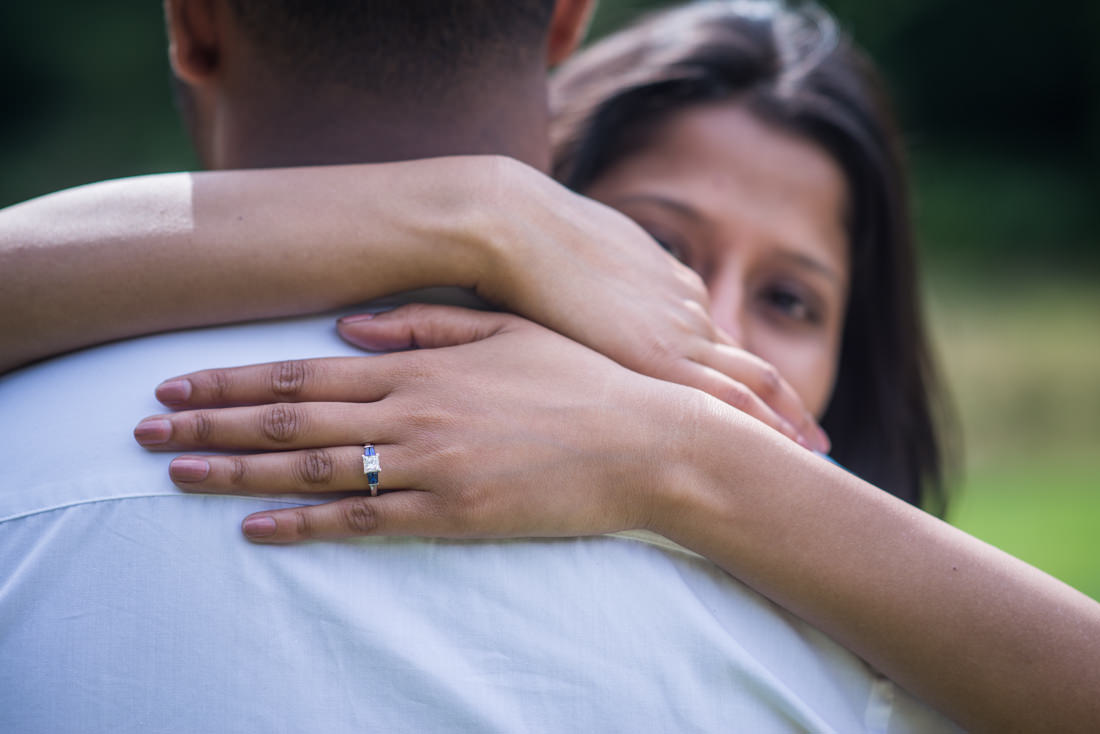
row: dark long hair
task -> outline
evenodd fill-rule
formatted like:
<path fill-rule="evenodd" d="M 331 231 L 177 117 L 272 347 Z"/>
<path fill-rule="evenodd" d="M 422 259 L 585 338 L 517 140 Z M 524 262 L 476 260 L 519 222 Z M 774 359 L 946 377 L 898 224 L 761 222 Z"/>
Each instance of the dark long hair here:
<path fill-rule="evenodd" d="M 693 3 L 656 14 L 596 44 L 560 68 L 552 83 L 555 177 L 581 193 L 614 163 L 640 149 L 671 116 L 690 106 L 722 100 L 736 101 L 768 124 L 803 137 L 829 153 L 844 170 L 849 192 L 847 218 L 852 270 L 836 385 L 822 423 L 832 439 L 834 459 L 860 476 L 907 501 L 942 514 L 946 506 L 943 477 L 943 453 L 937 430 L 944 414 L 921 313 L 905 167 L 896 126 L 882 86 L 873 68 L 824 11 L 812 6 L 797 11 L 770 0 L 719 0 Z"/>

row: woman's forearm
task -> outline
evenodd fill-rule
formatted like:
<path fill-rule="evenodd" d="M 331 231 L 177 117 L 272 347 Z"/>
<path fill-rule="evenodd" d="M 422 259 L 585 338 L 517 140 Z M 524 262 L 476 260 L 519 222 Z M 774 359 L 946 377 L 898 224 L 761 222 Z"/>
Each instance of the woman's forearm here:
<path fill-rule="evenodd" d="M 715 561 L 727 571 L 826 632 L 886 674 L 974 731 L 1085 731 L 1100 720 L 1100 605 L 1042 572 L 906 504 L 813 455 L 794 450 L 776 436 L 711 400 L 690 440 L 691 450 L 677 467 L 672 497 L 656 514 L 655 530 Z"/>
<path fill-rule="evenodd" d="M 792 389 L 765 364 L 732 347 L 706 314 L 707 293 L 701 279 L 659 247 L 640 227 L 620 213 L 572 193 L 525 164 L 500 156 L 468 156 L 384 164 L 160 175 L 102 183 L 61 192 L 0 211 L 0 373 L 41 358 L 106 341 L 172 329 L 315 312 L 427 286 L 466 286 L 493 304 L 539 322 L 644 374 L 687 384 L 734 403 L 805 445 L 825 449 L 827 440 Z"/>
<path fill-rule="evenodd" d="M 60 192 L 0 211 L 0 267 L 5 285 L 0 291 L 0 372 L 43 357 L 105 341 L 170 329 L 313 312 L 346 305 L 410 289 L 435 285 L 475 285 L 484 263 L 492 222 L 476 213 L 482 185 L 491 181 L 492 163 L 450 159 L 409 163 L 297 169 L 166 174 L 100 183 Z"/>
<path fill-rule="evenodd" d="M 310 426 L 289 440 L 274 441 L 262 427 L 274 404 L 287 401 L 268 365 L 206 370 L 173 378 L 158 394 L 173 411 L 149 419 L 134 429 L 137 441 L 156 450 L 199 451 L 170 472 L 180 488 L 202 492 L 338 492 L 363 489 L 356 448 L 366 421 L 391 417 L 386 451 L 400 467 L 395 491 L 380 497 L 349 496 L 321 504 L 259 512 L 243 526 L 254 541 L 274 544 L 369 534 L 442 537 L 558 537 L 647 527 L 693 550 L 827 633 L 959 722 L 975 731 L 1088 731 L 1100 717 L 1100 605 L 1035 569 L 913 508 L 795 445 L 761 423 L 695 390 L 640 376 L 546 329 L 508 314 L 441 307 L 407 307 L 349 325 L 364 346 L 390 348 L 420 345 L 422 350 L 378 357 L 311 360 L 303 371 L 311 377 L 295 394 L 296 425 Z M 310 453 L 288 450 L 322 446 L 331 465 L 352 467 L 303 486 L 301 462 Z M 249 452 L 280 452 L 230 457 L 204 453 L 225 446 Z M 262 533 L 247 530 L 255 520 L 264 523 Z"/>

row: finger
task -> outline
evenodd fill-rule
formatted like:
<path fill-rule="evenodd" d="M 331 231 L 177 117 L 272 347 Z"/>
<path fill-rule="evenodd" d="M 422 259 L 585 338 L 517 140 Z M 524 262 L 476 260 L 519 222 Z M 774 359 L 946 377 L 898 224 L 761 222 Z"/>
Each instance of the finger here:
<path fill-rule="evenodd" d="M 180 488 L 193 492 L 237 494 L 327 493 L 332 492 L 365 491 L 369 488 L 362 461 L 363 446 L 342 446 L 264 454 L 233 456 L 178 456 L 169 465 L 169 475 Z M 381 491 L 414 488 L 412 478 L 405 469 L 411 465 L 405 456 L 405 449 L 398 445 L 377 445 L 376 449 L 382 466 L 379 487 Z"/>
<path fill-rule="evenodd" d="M 369 402 L 380 399 L 390 392 L 400 375 L 403 362 L 401 355 L 379 355 L 372 357 L 331 358 L 288 361 L 238 367 L 203 370 L 171 379 L 156 388 L 156 397 L 166 406 L 174 408 L 218 407 L 287 402 L 327 401 Z"/>
<path fill-rule="evenodd" d="M 441 510 L 441 502 L 438 496 L 426 491 L 411 490 L 391 493 L 377 497 L 355 496 L 324 504 L 257 513 L 249 516 L 242 522 L 242 531 L 250 541 L 268 544 L 283 544 L 311 540 L 333 539 L 374 535 L 402 535 L 436 537 L 457 536 L 456 528 Z"/>
<path fill-rule="evenodd" d="M 481 340 L 498 333 L 513 317 L 504 313 L 478 311 L 461 307 L 420 304 L 410 304 L 387 312 L 345 317 L 339 320 L 337 328 L 341 336 L 350 343 L 363 349 L 380 351 L 419 348 L 435 348 L 459 345 Z"/>
<path fill-rule="evenodd" d="M 712 341 L 716 341 L 721 344 L 732 347 L 739 348 L 742 346 L 725 330 L 717 325 L 713 325 L 713 337 Z"/>
<path fill-rule="evenodd" d="M 397 425 L 385 417 L 389 411 L 382 403 L 368 404 L 344 403 L 278 403 L 270 405 L 189 411 L 151 417 L 144 420 L 134 429 L 134 438 L 144 447 L 168 450 L 204 449 L 209 450 L 281 450 L 363 444 L 367 442 L 386 443 L 393 439 L 387 426 Z"/>
<path fill-rule="evenodd" d="M 702 390 L 724 402 L 774 428 L 807 448 L 812 448 L 790 422 L 780 415 L 761 399 L 747 386 L 723 373 L 691 360 L 682 360 L 671 370 L 669 379 L 682 384 Z"/>
<path fill-rule="evenodd" d="M 829 442 L 826 434 L 806 408 L 796 391 L 782 376 L 777 368 L 756 355 L 742 349 L 720 345 L 712 344 L 696 360 L 740 382 L 751 390 L 773 410 L 789 422 L 813 449 L 827 454 L 829 447 Z"/>

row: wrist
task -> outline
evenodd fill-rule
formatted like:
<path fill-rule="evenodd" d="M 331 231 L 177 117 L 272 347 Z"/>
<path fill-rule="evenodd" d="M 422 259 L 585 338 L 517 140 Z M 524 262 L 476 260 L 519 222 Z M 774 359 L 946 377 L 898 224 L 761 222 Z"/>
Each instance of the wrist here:
<path fill-rule="evenodd" d="M 706 447 L 708 434 L 713 432 L 714 412 L 721 409 L 720 404 L 702 392 L 665 382 L 668 388 L 665 392 L 669 395 L 668 410 L 661 411 L 658 439 L 650 450 L 657 457 L 652 470 L 646 476 L 651 480 L 643 485 L 649 508 L 647 529 L 679 542 L 684 528 L 693 525 L 694 519 L 707 510 L 711 471 L 708 466 L 712 459 Z"/>
<path fill-rule="evenodd" d="M 502 239 L 495 202 L 499 197 L 493 171 L 498 168 L 497 156 L 463 156 L 426 160 L 400 166 L 418 166 L 410 183 L 413 189 L 401 198 L 418 202 L 419 214 L 408 222 L 413 229 L 403 256 L 408 260 L 405 270 L 417 274 L 418 282 L 411 287 L 454 286 L 481 292 L 481 284 L 490 278 L 498 266 L 498 241 Z"/>
<path fill-rule="evenodd" d="M 788 440 L 747 415 L 700 391 L 684 388 L 675 429 L 668 432 L 658 483 L 652 492 L 655 509 L 652 523 L 648 529 L 707 556 L 713 537 L 721 537 L 723 543 L 735 543 L 735 537 L 741 537 L 752 505 L 750 482 L 754 465 L 762 461 L 767 463 L 776 461 L 775 448 L 782 452 Z"/>
<path fill-rule="evenodd" d="M 515 159 L 503 156 L 479 156 L 466 159 L 471 163 L 469 180 L 473 182 L 474 195 L 465 197 L 466 210 L 462 220 L 463 240 L 477 266 L 476 281 L 472 286 L 476 293 L 486 301 L 514 312 L 523 312 L 519 300 L 527 290 L 524 284 L 534 257 L 529 251 L 533 245 L 530 223 L 538 220 L 537 207 L 542 206 L 538 187 L 542 174 Z"/>

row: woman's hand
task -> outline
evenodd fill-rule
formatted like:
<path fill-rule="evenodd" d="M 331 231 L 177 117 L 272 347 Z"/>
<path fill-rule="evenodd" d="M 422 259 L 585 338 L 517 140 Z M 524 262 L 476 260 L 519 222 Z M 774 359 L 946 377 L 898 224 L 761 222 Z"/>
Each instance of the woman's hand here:
<path fill-rule="evenodd" d="M 245 520 L 244 530 L 252 539 L 272 543 L 373 534 L 472 537 L 585 535 L 649 526 L 657 488 L 665 483 L 671 444 L 683 444 L 691 412 L 705 397 L 695 391 L 639 375 L 564 337 L 515 316 L 445 307 L 409 306 L 360 322 L 360 340 L 373 345 L 447 347 L 361 358 L 320 359 L 198 372 L 161 385 L 157 396 L 169 406 L 189 410 L 146 420 L 134 430 L 139 443 L 156 449 L 237 450 L 280 452 L 232 456 L 183 456 L 172 461 L 171 476 L 181 488 L 193 491 L 253 494 L 362 491 L 368 488 L 361 461 L 363 443 L 375 443 L 380 459 L 382 496 L 354 496 L 321 505 L 261 513 Z"/>
<path fill-rule="evenodd" d="M 155 331 L 316 312 L 427 286 L 470 287 L 491 301 L 571 338 L 642 374 L 697 387 L 750 413 L 815 449 L 824 450 L 828 443 L 798 399 L 769 366 L 732 346 L 708 318 L 706 290 L 697 276 L 658 247 L 642 229 L 617 212 L 572 193 L 530 167 L 503 156 L 464 156 L 383 164 L 159 175 L 85 186 L 0 210 L 0 270 L 9 276 L 0 292 L 0 372 L 64 350 Z M 127 282 L 130 288 L 103 289 L 104 282 Z"/>
<path fill-rule="evenodd" d="M 700 277 L 656 244 L 642 228 L 615 210 L 573 193 L 533 169 L 509 158 L 468 160 L 477 166 L 468 176 L 480 198 L 495 202 L 488 210 L 492 215 L 467 219 L 471 237 L 479 238 L 488 256 L 474 289 L 487 300 L 554 330 L 642 374 L 698 388 L 759 419 L 811 449 L 828 452 L 830 442 L 795 392 L 771 365 L 738 347 L 710 319 L 708 294 Z M 355 331 L 344 329 L 344 336 L 355 343 Z"/>

